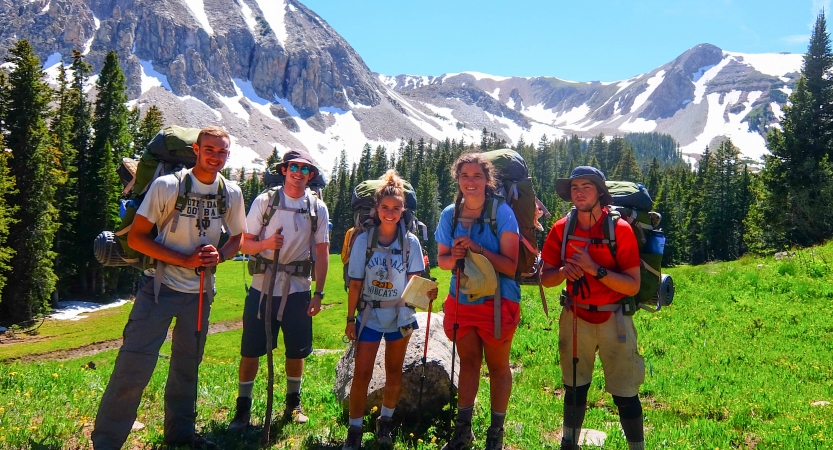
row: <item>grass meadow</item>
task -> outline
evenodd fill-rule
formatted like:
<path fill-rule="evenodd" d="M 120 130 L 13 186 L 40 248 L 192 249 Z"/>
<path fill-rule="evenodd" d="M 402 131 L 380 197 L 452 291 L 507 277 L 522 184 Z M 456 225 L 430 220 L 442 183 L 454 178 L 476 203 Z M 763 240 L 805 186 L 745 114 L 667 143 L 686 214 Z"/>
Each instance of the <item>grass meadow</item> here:
<path fill-rule="evenodd" d="M 678 287 L 673 306 L 656 314 L 638 313 L 635 319 L 647 372 L 640 395 L 645 409 L 646 448 L 711 449 L 833 449 L 833 403 L 833 371 L 833 243 L 823 247 L 805 250 L 788 260 L 745 258 L 735 262 L 669 269 Z M 36 336 L 0 346 L 0 415 L 0 449 L 90 449 L 89 435 L 97 406 L 111 372 L 115 350 L 75 359 L 22 363 L 14 359 L 33 353 L 44 353 L 120 337 L 130 306 L 97 312 L 78 322 L 47 321 Z M 553 321 L 545 318 L 536 287 L 523 287 L 521 323 L 513 345 L 512 360 L 517 369 L 507 420 L 506 448 L 517 449 L 556 449 L 560 433 L 563 392 L 557 352 L 557 289 L 547 290 Z M 265 357 L 255 386 L 254 429 L 242 438 L 225 434 L 225 426 L 234 412 L 240 329 L 209 335 L 199 386 L 199 427 L 225 449 L 258 449 L 260 427 L 265 407 Z M 311 421 L 307 425 L 279 424 L 272 449 L 340 449 L 346 433 L 346 416 L 331 392 L 338 352 L 320 352 L 309 357 L 304 379 L 304 404 Z M 126 448 L 162 448 L 164 382 L 167 374 L 169 344 L 165 344 L 155 373 L 144 393 L 138 419 L 146 428 L 131 433 Z M 341 286 L 341 261 L 333 255 L 324 311 L 315 319 L 315 348 L 341 351 L 347 297 Z M 597 360 L 585 426 L 607 432 L 606 449 L 627 449 L 611 397 L 604 392 L 601 366 Z M 231 262 L 221 265 L 212 322 L 239 320 L 244 296 L 241 262 Z M 447 437 L 447 416 L 426 419 L 422 428 L 404 428 L 396 438 L 396 448 L 440 449 Z M 488 422 L 488 384 L 484 374 L 475 410 L 474 430 L 482 447 Z M 283 402 L 282 352 L 276 348 L 277 410 Z M 374 448 L 370 424 L 366 425 L 365 448 Z M 448 273 L 434 269 L 443 286 L 448 286 Z"/>

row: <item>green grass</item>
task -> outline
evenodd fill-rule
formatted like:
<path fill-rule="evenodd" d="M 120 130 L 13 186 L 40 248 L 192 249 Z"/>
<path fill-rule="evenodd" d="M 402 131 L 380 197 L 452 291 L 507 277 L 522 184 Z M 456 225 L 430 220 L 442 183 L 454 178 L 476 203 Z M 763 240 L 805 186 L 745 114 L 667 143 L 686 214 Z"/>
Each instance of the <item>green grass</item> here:
<path fill-rule="evenodd" d="M 764 448 L 805 449 L 833 447 L 833 406 L 812 406 L 815 401 L 833 401 L 833 324 L 830 320 L 833 283 L 829 261 L 833 261 L 833 243 L 782 262 L 750 258 L 734 262 L 671 269 L 678 290 L 673 306 L 658 314 L 639 313 L 635 320 L 648 373 L 640 394 L 645 412 L 647 448 L 695 449 Z M 89 427 L 112 368 L 115 351 L 66 362 L 12 363 L 0 367 L 0 448 L 88 448 Z M 523 287 L 522 320 L 513 345 L 512 360 L 517 369 L 507 420 L 507 449 L 555 449 L 562 416 L 562 394 L 557 350 L 558 332 L 545 317 L 535 287 Z M 254 432 L 243 441 L 223 433 L 234 406 L 240 330 L 210 335 L 200 375 L 200 426 L 226 448 L 256 448 L 259 436 Z M 331 392 L 337 354 L 316 354 L 309 357 L 304 383 L 306 408 L 313 420 L 305 426 L 289 425 L 278 430 L 275 448 L 340 448 L 346 433 L 346 418 Z M 332 259 L 326 302 L 334 305 L 315 319 L 315 348 L 341 349 L 346 296 L 340 286 L 341 261 Z M 162 444 L 162 397 L 168 359 L 162 358 L 144 395 L 138 418 L 148 427 L 130 436 L 140 446 L 154 447 Z M 609 433 L 605 448 L 627 449 L 612 399 L 603 390 L 601 367 L 597 360 L 585 426 Z M 239 317 L 243 297 L 239 269 L 227 266 L 222 269 L 219 302 L 229 303 L 212 311 L 212 319 Z M 438 449 L 445 441 L 445 429 L 438 417 L 424 430 L 407 429 L 396 441 L 396 448 Z M 488 423 L 488 383 L 483 380 L 475 409 L 475 431 L 481 446 Z M 260 376 L 254 387 L 262 398 L 255 402 L 254 417 L 263 417 L 264 376 Z M 548 290 L 553 319 L 557 319 L 557 288 Z M 449 273 L 434 269 L 446 287 Z M 66 326 L 90 326 L 92 317 Z M 279 374 L 276 391 L 280 396 L 285 382 Z M 373 449 L 371 433 L 365 434 L 365 445 Z M 98 370 L 82 368 L 91 359 Z M 125 309 L 117 332 L 126 320 Z"/>

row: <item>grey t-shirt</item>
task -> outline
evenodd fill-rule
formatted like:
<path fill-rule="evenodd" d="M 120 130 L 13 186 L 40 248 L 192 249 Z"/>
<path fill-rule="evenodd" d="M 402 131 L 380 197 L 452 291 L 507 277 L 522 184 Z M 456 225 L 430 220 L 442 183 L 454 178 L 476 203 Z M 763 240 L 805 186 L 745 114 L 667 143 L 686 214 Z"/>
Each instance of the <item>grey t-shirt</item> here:
<path fill-rule="evenodd" d="M 368 233 L 364 232 L 357 237 L 352 247 L 348 269 L 349 278 L 363 281 L 363 289 L 362 296 L 365 300 L 378 301 L 399 301 L 408 281 L 408 275 L 421 273 L 424 269 L 424 264 L 421 247 L 418 238 L 411 233 L 407 233 L 410 244 L 407 266 L 403 265 L 403 254 L 390 254 L 391 268 L 387 267 L 386 256 L 385 252 L 374 252 L 368 261 L 366 255 Z M 401 307 L 397 318 L 396 308 L 372 308 L 370 315 L 365 326 L 380 332 L 394 332 L 400 327 L 414 322 L 414 312 L 411 308 Z M 398 237 L 388 248 L 392 250 L 402 250 Z M 385 248 L 380 243 L 378 247 Z"/>

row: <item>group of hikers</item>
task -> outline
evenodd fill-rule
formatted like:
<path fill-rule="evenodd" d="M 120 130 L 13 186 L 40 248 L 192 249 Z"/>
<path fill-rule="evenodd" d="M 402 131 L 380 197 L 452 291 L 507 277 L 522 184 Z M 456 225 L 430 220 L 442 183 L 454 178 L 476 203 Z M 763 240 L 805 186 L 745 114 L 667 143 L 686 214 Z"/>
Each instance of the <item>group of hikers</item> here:
<path fill-rule="evenodd" d="M 202 357 L 214 289 L 214 267 L 241 252 L 251 255 L 252 285 L 245 300 L 236 410 L 227 430 L 241 434 L 250 424 L 253 388 L 260 358 L 276 347 L 278 330 L 284 331 L 286 386 L 284 418 L 302 424 L 309 420 L 302 407 L 303 360 L 312 353 L 313 317 L 320 312 L 328 270 L 328 207 L 307 186 L 320 172 L 320 167 L 305 150 L 287 151 L 277 169 L 285 178 L 282 187 L 260 193 L 246 214 L 242 191 L 220 175 L 230 152 L 230 136 L 218 126 L 202 129 L 193 147 L 197 162 L 192 169 L 155 178 L 138 209 L 127 238 L 129 245 L 155 262 L 141 277 L 115 366 L 97 413 L 92 439 L 95 450 L 122 448 L 133 426 L 143 391 L 151 376 L 171 322 L 176 317 L 165 396 L 164 444 L 205 448 L 218 448 L 195 431 L 198 368 Z M 614 222 L 615 252 L 609 251 L 610 231 L 603 229 L 611 198 L 602 172 L 589 166 L 576 167 L 569 178 L 556 181 L 557 195 L 575 205 L 574 213 L 556 222 L 543 243 L 540 283 L 551 288 L 567 280 L 559 326 L 559 355 L 565 394 L 561 449 L 577 449 L 597 351 L 604 367 L 605 389 L 612 394 L 630 450 L 644 448 L 642 409 L 637 393 L 644 379 L 644 362 L 638 351 L 633 320 L 613 306 L 622 298 L 634 295 L 640 288 L 640 257 L 633 231 L 625 221 Z M 491 419 L 485 438 L 485 449 L 502 449 L 506 414 L 512 391 L 510 349 L 521 315 L 521 291 L 515 276 L 520 245 L 519 226 L 512 208 L 496 199 L 494 165 L 479 152 L 461 155 L 450 169 L 459 186 L 454 203 L 444 208 L 434 235 L 438 244 L 438 266 L 453 273 L 444 304 L 443 332 L 454 342 L 460 361 L 456 423 L 444 450 L 470 449 L 474 443 L 472 416 L 484 358 L 489 371 Z M 405 182 L 392 169 L 382 176 L 374 195 L 373 228 L 356 236 L 349 255 L 345 334 L 355 345 L 354 369 L 349 401 L 349 422 L 343 450 L 360 449 L 368 388 L 381 339 L 385 339 L 385 384 L 380 414 L 375 424 L 378 444 L 392 446 L 393 418 L 402 384 L 402 370 L 408 341 L 417 325 L 414 309 L 400 299 L 408 281 L 426 269 L 419 238 L 410 233 L 400 234 L 400 220 L 406 212 Z M 466 286 L 466 269 L 493 269 L 498 282 L 486 293 L 481 286 Z M 429 300 L 437 299 L 438 288 L 427 292 Z M 231 237 L 220 245 L 222 229 Z"/>

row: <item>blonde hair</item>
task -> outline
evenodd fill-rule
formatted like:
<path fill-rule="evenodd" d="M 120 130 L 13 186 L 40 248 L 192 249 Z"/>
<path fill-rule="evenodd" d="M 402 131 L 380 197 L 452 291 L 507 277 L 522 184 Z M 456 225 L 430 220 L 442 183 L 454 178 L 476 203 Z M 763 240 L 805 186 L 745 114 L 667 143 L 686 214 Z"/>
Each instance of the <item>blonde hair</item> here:
<path fill-rule="evenodd" d="M 218 126 L 209 126 L 202 129 L 199 134 L 196 142 L 199 147 L 202 139 L 205 135 L 228 139 L 230 144 L 230 138 L 227 132 L 222 128 Z"/>
<path fill-rule="evenodd" d="M 404 182 L 395 169 L 390 169 L 383 175 L 379 179 L 385 182 L 381 187 L 377 189 L 375 196 L 375 201 L 377 206 L 382 199 L 391 196 L 398 197 L 405 204 L 405 195 Z"/>

